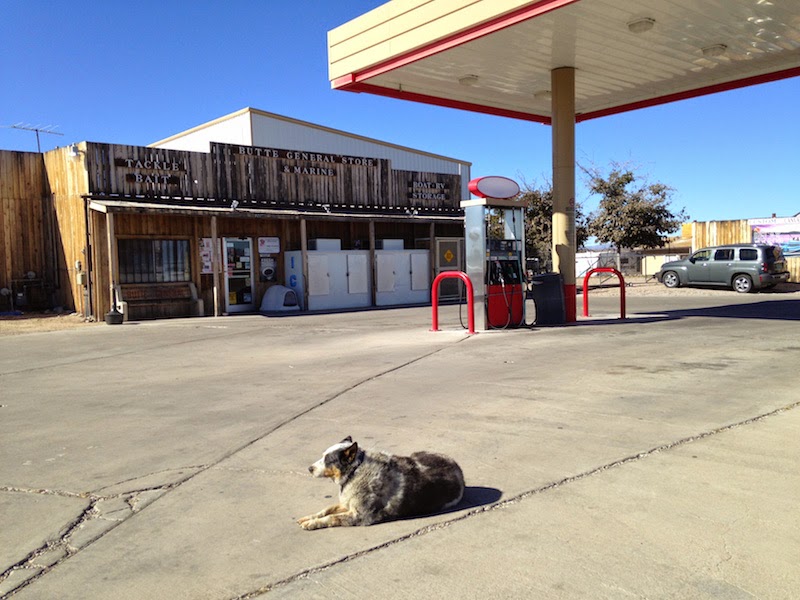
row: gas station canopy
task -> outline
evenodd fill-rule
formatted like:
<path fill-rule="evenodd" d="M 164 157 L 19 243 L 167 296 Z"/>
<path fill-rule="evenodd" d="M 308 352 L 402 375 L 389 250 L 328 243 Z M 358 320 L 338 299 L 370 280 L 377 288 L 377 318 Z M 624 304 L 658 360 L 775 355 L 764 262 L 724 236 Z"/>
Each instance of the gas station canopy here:
<path fill-rule="evenodd" d="M 674 101 L 800 75 L 800 0 L 393 0 L 329 32 L 329 76 L 335 89 L 362 92 L 543 123 L 552 125 L 553 165 L 552 267 L 563 279 L 566 322 L 576 321 L 575 226 L 575 124 L 580 121 Z"/>
<path fill-rule="evenodd" d="M 579 121 L 716 92 L 800 75 L 800 0 L 393 0 L 329 32 L 329 76 L 335 89 L 362 92 L 544 123 L 551 123 L 551 72 L 563 66 L 575 69 L 575 121 Z"/>

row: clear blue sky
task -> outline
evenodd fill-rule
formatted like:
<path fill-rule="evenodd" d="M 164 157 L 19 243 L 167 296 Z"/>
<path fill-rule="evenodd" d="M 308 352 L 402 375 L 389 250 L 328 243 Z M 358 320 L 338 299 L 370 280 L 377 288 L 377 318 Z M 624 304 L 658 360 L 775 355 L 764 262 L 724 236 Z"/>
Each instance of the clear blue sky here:
<path fill-rule="evenodd" d="M 473 176 L 502 175 L 540 185 L 551 178 L 550 128 L 542 125 L 330 89 L 327 73 L 327 31 L 383 3 L 379 0 L 294 0 L 171 1 L 0 0 L 0 124 L 57 125 L 64 136 L 41 135 L 43 151 L 77 141 L 145 145 L 247 106 L 473 162 Z M 800 121 L 797 116 L 800 78 L 796 78 L 582 123 L 577 126 L 577 161 L 607 169 L 612 161 L 633 163 L 638 174 L 674 187 L 673 209 L 685 208 L 692 220 L 716 220 L 795 215 L 799 213 Z M 0 149 L 36 151 L 35 134 L 0 127 Z M 597 199 L 589 196 L 578 177 L 578 198 L 587 213 L 596 207 Z"/>

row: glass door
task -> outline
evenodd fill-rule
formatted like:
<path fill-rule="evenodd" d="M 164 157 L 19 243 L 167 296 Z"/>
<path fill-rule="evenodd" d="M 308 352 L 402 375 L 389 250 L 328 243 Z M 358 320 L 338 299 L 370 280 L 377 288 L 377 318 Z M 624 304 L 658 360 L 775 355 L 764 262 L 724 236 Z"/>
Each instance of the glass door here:
<path fill-rule="evenodd" d="M 225 312 L 232 313 L 252 311 L 256 309 L 253 288 L 252 238 L 242 237 L 244 238 L 223 238 L 225 253 L 226 264 L 225 277 Z"/>

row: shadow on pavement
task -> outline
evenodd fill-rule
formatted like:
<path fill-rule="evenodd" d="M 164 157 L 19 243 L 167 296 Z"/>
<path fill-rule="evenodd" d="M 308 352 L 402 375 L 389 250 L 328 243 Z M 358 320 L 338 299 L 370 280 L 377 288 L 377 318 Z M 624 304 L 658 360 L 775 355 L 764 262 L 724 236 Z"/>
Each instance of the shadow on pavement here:
<path fill-rule="evenodd" d="M 629 314 L 629 318 L 623 320 L 616 318 L 582 320 L 573 325 L 582 326 L 631 323 L 629 322 L 643 323 L 660 322 L 681 319 L 689 317 L 704 317 L 800 321 L 800 300 L 772 300 L 767 301 L 743 304 L 738 304 L 677 310 L 666 310 L 655 314 L 649 313 L 645 316 L 638 316 Z"/>
<path fill-rule="evenodd" d="M 399 521 L 405 521 L 418 519 L 422 517 L 437 515 L 443 515 L 481 507 L 490 505 L 500 500 L 502 496 L 502 491 L 496 488 L 476 486 L 465 486 L 463 498 L 457 505 L 428 515 L 418 515 L 393 519 Z"/>
<path fill-rule="evenodd" d="M 476 486 L 466 486 L 463 497 L 460 503 L 451 509 L 443 512 L 443 513 L 459 511 L 466 509 L 470 509 L 488 505 L 497 502 L 502 496 L 502 491 L 495 488 Z"/>

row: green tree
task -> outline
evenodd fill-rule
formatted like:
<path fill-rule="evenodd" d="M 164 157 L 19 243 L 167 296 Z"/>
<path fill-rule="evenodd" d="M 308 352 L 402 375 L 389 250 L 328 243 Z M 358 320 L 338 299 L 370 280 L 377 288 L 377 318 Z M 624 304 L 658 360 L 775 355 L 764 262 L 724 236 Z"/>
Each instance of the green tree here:
<path fill-rule="evenodd" d="M 524 181 L 520 201 L 525 206 L 526 238 L 526 258 L 538 258 L 544 270 L 551 270 L 553 195 L 552 185 L 549 183 L 541 187 L 536 187 Z M 579 204 L 576 204 L 575 212 L 576 232 L 576 248 L 582 248 L 589 236 L 585 217 Z"/>
<path fill-rule="evenodd" d="M 588 232 L 601 243 L 611 244 L 619 254 L 622 249 L 663 247 L 666 243 L 665 236 L 676 230 L 688 219 L 688 215 L 682 210 L 676 213 L 668 208 L 674 189 L 662 183 L 644 183 L 637 185 L 637 177 L 630 168 L 612 162 L 611 170 L 608 176 L 603 176 L 599 169 L 580 167 L 587 176 L 590 191 L 601 196 L 598 209 L 588 216 Z"/>

